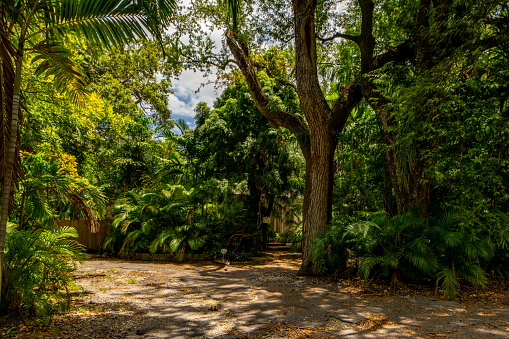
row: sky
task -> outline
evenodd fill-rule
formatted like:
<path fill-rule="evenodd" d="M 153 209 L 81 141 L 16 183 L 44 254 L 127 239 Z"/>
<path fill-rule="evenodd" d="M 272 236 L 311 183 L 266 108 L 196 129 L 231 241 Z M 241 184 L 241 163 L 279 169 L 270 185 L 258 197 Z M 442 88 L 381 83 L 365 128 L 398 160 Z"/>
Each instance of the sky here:
<path fill-rule="evenodd" d="M 168 104 L 169 108 L 172 112 L 172 118 L 175 120 L 184 119 L 189 127 L 193 129 L 196 127 L 194 119 L 195 114 L 194 110 L 199 102 L 204 101 L 211 107 L 216 98 L 219 94 L 214 87 L 214 84 L 207 84 L 200 88 L 201 84 L 215 80 L 215 76 L 212 75 L 205 78 L 202 73 L 191 71 L 184 71 L 178 80 L 172 79 L 174 94 L 169 97 Z"/>
<path fill-rule="evenodd" d="M 178 79 L 172 79 L 174 93 L 168 101 L 168 106 L 172 113 L 173 120 L 184 119 L 189 127 L 193 129 L 196 127 L 194 119 L 195 114 L 194 110 L 199 102 L 203 101 L 207 103 L 210 108 L 215 100 L 220 94 L 221 89 L 217 90 L 214 87 L 216 78 L 215 73 L 204 78 L 204 74 L 198 71 L 196 72 L 191 70 L 182 72 Z M 223 30 L 215 30 L 209 34 L 220 50 L 223 35 Z M 184 6 L 190 6 L 190 0 L 184 0 L 180 2 Z M 175 129 L 172 131 L 176 132 L 179 130 Z"/>

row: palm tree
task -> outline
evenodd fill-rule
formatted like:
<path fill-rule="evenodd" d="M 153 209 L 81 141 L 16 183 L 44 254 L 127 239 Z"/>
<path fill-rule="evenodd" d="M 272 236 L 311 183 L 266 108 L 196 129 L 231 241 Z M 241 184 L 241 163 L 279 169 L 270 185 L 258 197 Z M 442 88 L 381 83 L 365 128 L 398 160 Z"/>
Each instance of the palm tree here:
<path fill-rule="evenodd" d="M 39 63 L 36 75 L 52 75 L 57 87 L 69 93 L 75 102 L 79 102 L 85 94 L 86 78 L 70 58 L 70 54 L 60 41 L 67 31 L 95 43 L 106 46 L 127 44 L 138 38 L 153 36 L 160 38 L 163 27 L 168 25 L 171 15 L 176 9 L 176 0 L 0 0 L 0 164 L 1 200 L 0 227 L 0 267 L 3 267 L 6 231 L 12 184 L 16 183 L 21 174 L 19 163 L 19 123 L 20 117 L 22 72 L 25 51 L 34 54 L 33 60 Z"/>

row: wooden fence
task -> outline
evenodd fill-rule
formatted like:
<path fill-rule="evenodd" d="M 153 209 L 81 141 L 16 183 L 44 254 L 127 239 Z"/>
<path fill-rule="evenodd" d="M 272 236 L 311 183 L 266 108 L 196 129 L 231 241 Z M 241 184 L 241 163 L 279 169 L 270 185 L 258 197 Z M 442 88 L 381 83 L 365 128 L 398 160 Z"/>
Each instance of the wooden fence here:
<path fill-rule="evenodd" d="M 66 226 L 74 227 L 77 231 L 79 236 L 77 240 L 79 243 L 85 246 L 88 252 L 99 252 L 101 244 L 107 233 L 110 220 L 105 220 L 99 221 L 99 226 L 96 232 L 92 233 L 89 225 L 86 221 L 82 220 L 65 220 L 56 222 L 59 227 Z"/>

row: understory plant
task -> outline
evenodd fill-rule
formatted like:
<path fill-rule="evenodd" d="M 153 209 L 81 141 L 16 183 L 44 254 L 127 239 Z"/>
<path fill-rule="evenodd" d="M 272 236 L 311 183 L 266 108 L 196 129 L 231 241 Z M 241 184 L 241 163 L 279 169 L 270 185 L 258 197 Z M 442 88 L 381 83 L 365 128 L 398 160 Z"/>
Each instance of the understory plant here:
<path fill-rule="evenodd" d="M 116 215 L 108 234 L 103 243 L 103 249 L 124 254 L 146 250 L 154 253 L 160 251 L 172 253 L 176 253 L 181 260 L 187 250 L 197 250 L 206 243 L 207 233 L 202 224 L 196 222 L 192 199 L 194 190 L 186 190 L 184 186 L 166 184 L 160 188 L 150 189 L 134 189 L 126 193 L 123 198 L 119 199 L 115 207 Z"/>
<path fill-rule="evenodd" d="M 200 249 L 205 245 L 207 238 L 206 231 L 204 225 L 198 223 L 194 225 L 191 220 L 187 224 L 164 230 L 153 240 L 150 246 L 150 252 L 155 253 L 161 249 L 165 252 L 169 252 L 177 255 L 177 260 L 182 261 L 187 250 L 195 251 Z"/>
<path fill-rule="evenodd" d="M 359 273 L 366 282 L 376 267 L 379 273 L 390 280 L 391 287 L 395 288 L 404 276 L 410 277 L 416 270 L 427 275 L 432 275 L 436 269 L 437 263 L 436 257 L 425 234 L 426 223 L 415 212 L 411 211 L 391 218 L 383 214 L 379 214 L 373 220 L 354 223 L 348 227 L 347 232 L 362 244 L 366 253 L 359 264 Z"/>
<path fill-rule="evenodd" d="M 280 235 L 282 242 L 291 244 L 290 250 L 296 252 L 301 251 L 302 247 L 302 237 L 303 227 L 302 208 L 303 208 L 302 204 L 291 203 L 287 209 L 284 214 L 284 221 L 287 228 L 285 232 Z"/>
<path fill-rule="evenodd" d="M 470 227 L 469 223 L 463 222 L 460 215 L 453 213 L 447 213 L 440 218 L 432 219 L 428 232 L 432 246 L 437 258 L 437 269 L 435 274 L 437 286 L 441 286 L 445 296 L 450 299 L 456 296 L 460 289 L 460 281 L 463 279 L 475 285 L 484 286 L 487 280 L 487 275 L 483 268 L 493 256 L 495 249 L 495 245 L 488 235 L 479 231 L 479 228 Z"/>
<path fill-rule="evenodd" d="M 86 258 L 84 247 L 71 238 L 78 238 L 78 233 L 74 228 L 65 226 L 59 228 L 26 230 L 18 231 L 12 226 L 9 230 L 6 243 L 5 264 L 6 273 L 2 288 L 2 303 L 0 307 L 0 313 L 17 311 L 23 314 L 42 316 L 50 315 L 58 311 L 69 309 L 70 303 L 69 285 L 73 282 L 71 273 L 76 267 L 76 263 L 80 262 Z"/>
<path fill-rule="evenodd" d="M 406 213 L 392 217 L 377 212 L 371 220 L 357 221 L 346 225 L 341 232 L 336 231 L 337 237 L 341 239 L 341 245 L 351 250 L 353 254 L 361 257 L 359 268 L 359 274 L 367 282 L 372 278 L 383 275 L 390 283 L 392 288 L 396 288 L 398 283 L 402 281 L 416 281 L 423 278 L 428 278 L 436 282 L 436 287 L 440 287 L 445 296 L 450 299 L 458 295 L 462 280 L 473 284 L 482 286 L 486 283 L 487 275 L 484 268 L 493 256 L 496 246 L 487 233 L 479 232 L 479 228 L 469 227 L 463 215 L 458 212 L 445 213 L 441 218 L 420 218 L 418 209 L 412 209 Z"/>
<path fill-rule="evenodd" d="M 331 273 L 337 270 L 340 270 L 345 267 L 348 257 L 348 253 L 345 246 L 343 245 L 341 237 L 338 233 L 340 230 L 336 228 L 332 228 L 330 231 L 321 236 L 315 237 L 312 254 L 312 260 L 317 264 L 317 272 L 320 274 L 324 274 Z"/>

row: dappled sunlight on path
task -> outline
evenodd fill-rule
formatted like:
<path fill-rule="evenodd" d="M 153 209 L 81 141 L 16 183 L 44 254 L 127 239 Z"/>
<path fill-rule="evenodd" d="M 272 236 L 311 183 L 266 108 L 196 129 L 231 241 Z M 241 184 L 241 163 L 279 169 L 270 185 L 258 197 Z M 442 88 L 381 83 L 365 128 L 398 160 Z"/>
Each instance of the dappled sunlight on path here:
<path fill-rule="evenodd" d="M 96 260 L 90 260 L 81 265 L 76 273 L 75 305 L 71 313 L 54 319 L 61 338 L 200 338 L 372 338 L 393 337 L 426 338 L 439 336 L 449 338 L 509 338 L 509 306 L 477 305 L 467 306 L 457 302 L 423 296 L 373 296 L 360 293 L 343 293 L 339 285 L 330 279 L 304 278 L 295 275 L 300 263 L 296 260 L 276 260 L 257 265 L 225 266 L 219 263 L 177 264 L 165 264 Z"/>

